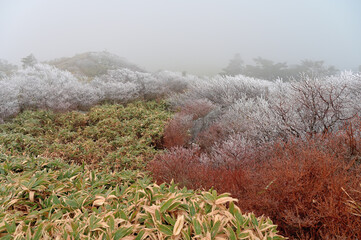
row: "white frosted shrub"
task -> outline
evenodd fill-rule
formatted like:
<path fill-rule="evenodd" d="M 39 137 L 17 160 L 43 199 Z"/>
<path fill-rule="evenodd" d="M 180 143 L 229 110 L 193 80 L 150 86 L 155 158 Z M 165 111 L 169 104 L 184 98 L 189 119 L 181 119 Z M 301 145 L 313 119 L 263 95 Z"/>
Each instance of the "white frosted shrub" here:
<path fill-rule="evenodd" d="M 277 91 L 273 95 L 271 102 L 271 107 L 276 116 L 281 120 L 280 126 L 283 130 L 296 136 L 303 136 L 306 134 L 313 134 L 322 132 L 326 132 L 338 129 L 343 123 L 360 113 L 361 92 L 359 90 L 360 76 L 356 74 L 344 73 L 340 75 L 324 78 L 310 78 L 304 75 L 302 80 L 279 84 Z"/>
<path fill-rule="evenodd" d="M 232 77 L 216 77 L 208 79 L 201 79 L 190 86 L 187 92 L 171 97 L 170 102 L 176 107 L 184 107 L 188 103 L 204 99 L 219 107 L 197 121 L 193 124 L 201 131 L 215 123 L 223 129 L 225 134 L 241 134 L 244 139 L 259 143 L 272 141 L 280 138 L 287 139 L 290 135 L 302 137 L 318 133 L 323 133 L 339 129 L 346 121 L 361 113 L 361 77 L 359 73 L 344 72 L 339 75 L 321 78 L 312 78 L 305 75 L 296 81 L 284 82 L 280 80 L 272 82 L 240 76 Z M 197 135 L 199 131 L 191 131 Z"/>
<path fill-rule="evenodd" d="M 352 114 L 356 112 L 359 113 L 361 112 L 361 72 L 355 73 L 350 72 L 352 71 L 344 71 L 338 76 L 331 76 L 329 77 L 330 81 L 341 82 L 342 82 L 347 85 L 347 92 L 348 98 L 350 102 Z"/>
<path fill-rule="evenodd" d="M 240 134 L 246 139 L 258 142 L 266 142 L 271 141 L 281 136 L 281 132 L 279 130 L 279 120 L 277 116 L 271 110 L 269 101 L 268 101 L 263 98 L 259 97 L 257 98 L 252 98 L 250 99 L 242 98 L 228 108 L 224 115 L 220 118 L 220 122 L 225 129 L 229 132 L 232 132 Z"/>
<path fill-rule="evenodd" d="M 267 97 L 270 91 L 273 87 L 273 83 L 265 80 L 261 80 L 243 76 L 239 75 L 234 77 L 228 76 L 218 76 L 211 78 L 207 78 L 199 79 L 189 86 L 188 91 L 184 93 L 170 98 L 170 101 L 173 106 L 184 106 L 185 103 L 202 99 L 206 99 L 216 105 L 221 107 L 225 107 L 229 106 L 237 101 L 238 99 L 245 98 Z"/>
<path fill-rule="evenodd" d="M 262 123 L 271 115 L 267 100 L 270 94 L 275 91 L 275 83 L 269 81 L 256 79 L 239 75 L 234 77 L 226 76 L 227 77 L 219 76 L 208 78 L 199 79 L 189 86 L 189 89 L 185 93 L 174 96 L 170 98 L 170 102 L 175 109 L 186 106 L 191 102 L 206 101 L 215 106 L 211 112 L 202 118 L 197 120 L 191 130 L 194 139 L 196 139 L 197 135 L 215 123 L 223 128 L 223 131 L 229 134 L 235 132 L 241 132 L 250 137 L 258 139 L 268 139 L 274 136 L 272 125 L 268 124 L 263 126 Z M 262 129 L 259 129 L 260 126 L 269 133 L 267 135 L 263 135 Z"/>
<path fill-rule="evenodd" d="M 84 81 L 82 77 L 76 77 L 68 71 L 61 70 L 46 64 L 37 64 L 32 67 L 21 69 L 10 77 L 3 76 L 0 81 L 1 92 L 0 101 L 0 118 L 4 119 L 15 114 L 24 109 L 34 109 L 39 108 L 57 110 L 66 110 L 87 108 L 93 105 L 104 101 L 124 103 L 138 99 L 153 99 L 158 97 L 162 97 L 176 91 L 183 91 L 188 87 L 189 83 L 197 78 L 190 76 L 185 77 L 181 74 L 166 71 L 154 73 L 147 73 L 134 71 L 127 69 L 122 69 L 110 70 L 105 74 L 97 77 L 92 81 Z"/>
<path fill-rule="evenodd" d="M 180 92 L 185 90 L 189 84 L 194 78 L 193 76 L 183 77 L 180 73 L 176 73 L 165 71 L 154 73 L 148 73 L 132 71 L 128 69 L 118 69 L 116 70 L 111 70 L 106 74 L 95 78 L 92 84 L 94 87 L 99 88 L 103 99 L 105 100 L 128 101 L 135 98 L 152 99 L 164 96 L 174 92 Z"/>
<path fill-rule="evenodd" d="M 297 81 L 289 82 L 285 82 L 279 81 L 274 84 L 267 99 L 263 98 L 242 98 L 230 106 L 220 120 L 224 127 L 229 132 L 233 132 L 241 134 L 245 138 L 252 141 L 261 142 L 268 142 L 280 138 L 286 139 L 290 135 L 301 137 L 318 133 L 322 133 L 339 129 L 345 122 L 360 113 L 361 99 L 361 93 L 360 89 L 361 79 L 359 74 L 353 74 L 348 72 L 340 75 L 323 78 L 312 78 L 304 76 Z"/>
<path fill-rule="evenodd" d="M 5 119 L 11 116 L 15 115 L 20 111 L 20 107 L 18 99 L 18 90 L 15 84 L 10 81 L 5 77 L 3 77 L 5 78 L 0 80 L 0 124 Z"/>
<path fill-rule="evenodd" d="M 239 166 L 249 161 L 255 154 L 256 148 L 254 142 L 247 139 L 241 134 L 233 134 L 228 137 L 225 141 L 215 143 L 212 149 L 209 153 L 205 153 L 201 155 L 200 159 L 201 163 L 210 164 L 216 167 L 223 166 L 231 167 L 236 165 Z"/>
<path fill-rule="evenodd" d="M 188 87 L 190 87 L 198 81 L 200 80 L 199 78 L 193 75 L 189 75 L 183 76 L 183 74 L 178 72 L 165 71 L 161 71 L 153 74 L 154 78 L 158 79 L 158 88 L 163 90 L 164 91 L 163 95 L 173 93 L 181 93 L 185 91 Z"/>
<path fill-rule="evenodd" d="M 44 64 L 38 64 L 33 67 L 29 67 L 21 70 L 9 79 L 9 81 L 13 82 L 18 90 L 18 99 L 21 109 L 32 108 L 40 108 L 58 110 L 64 110 L 75 109 L 84 106 L 88 106 L 97 102 L 96 95 L 94 90 L 86 86 L 87 84 L 80 81 L 69 72 L 60 70 L 52 66 Z"/>
<path fill-rule="evenodd" d="M 108 73 L 104 75 L 95 78 L 90 84 L 93 88 L 98 90 L 98 95 L 100 100 L 103 101 L 124 102 L 132 100 L 139 97 L 140 87 L 136 82 L 138 77 L 136 73 L 126 69 L 114 70 L 108 71 Z"/>
<path fill-rule="evenodd" d="M 7 76 L 4 72 L 0 71 L 0 80 L 6 78 L 6 76 Z"/>

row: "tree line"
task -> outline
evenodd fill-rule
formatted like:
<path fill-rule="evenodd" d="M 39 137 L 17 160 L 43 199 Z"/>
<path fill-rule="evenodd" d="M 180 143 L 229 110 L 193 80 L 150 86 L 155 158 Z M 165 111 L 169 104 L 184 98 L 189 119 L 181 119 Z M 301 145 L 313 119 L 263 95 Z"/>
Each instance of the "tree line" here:
<path fill-rule="evenodd" d="M 241 74 L 246 76 L 251 77 L 262 79 L 274 80 L 280 78 L 287 80 L 295 78 L 298 78 L 301 74 L 305 74 L 314 77 L 326 76 L 330 76 L 335 74 L 339 71 L 334 66 L 330 65 L 326 65 L 324 61 L 303 60 L 298 64 L 292 65 L 288 65 L 287 62 L 275 62 L 271 60 L 259 57 L 253 59 L 254 63 L 253 65 L 245 64 L 238 52 L 229 62 L 229 64 L 222 70 L 224 71 L 219 74 L 224 75 L 233 76 Z M 359 67 L 359 71 L 361 71 L 361 64 Z"/>

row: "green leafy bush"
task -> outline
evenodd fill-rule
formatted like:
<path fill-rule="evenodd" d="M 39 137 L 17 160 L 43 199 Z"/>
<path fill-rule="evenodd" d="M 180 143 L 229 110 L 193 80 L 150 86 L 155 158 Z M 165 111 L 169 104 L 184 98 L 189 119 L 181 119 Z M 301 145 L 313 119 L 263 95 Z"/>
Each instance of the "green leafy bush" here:
<path fill-rule="evenodd" d="M 124 171 L 116 173 L 110 173 L 90 169 L 85 165 L 79 166 L 66 164 L 60 160 L 55 160 L 40 158 L 10 157 L 1 153 L 0 158 L 0 235 L 1 239 L 284 239 L 277 234 L 276 226 L 268 218 L 262 217 L 257 218 L 252 214 L 243 215 L 234 204 L 235 199 L 226 194 L 219 195 L 216 191 L 194 192 L 185 188 L 179 189 L 174 183 L 158 185 L 152 183 L 145 175 L 138 171 Z"/>
<path fill-rule="evenodd" d="M 131 103 L 126 106 L 120 105 L 105 105 L 93 107 L 90 111 L 85 113 L 74 111 L 66 113 L 56 113 L 49 111 L 25 111 L 8 123 L 0 125 L 0 144 L 10 153 L 20 155 L 39 156 L 62 159 L 67 162 L 86 163 L 98 168 L 106 168 L 111 170 L 144 168 L 148 160 L 152 159 L 157 149 L 162 147 L 162 140 L 164 125 L 171 115 L 166 109 L 166 104 L 162 102 L 150 101 L 152 102 L 139 102 Z"/>

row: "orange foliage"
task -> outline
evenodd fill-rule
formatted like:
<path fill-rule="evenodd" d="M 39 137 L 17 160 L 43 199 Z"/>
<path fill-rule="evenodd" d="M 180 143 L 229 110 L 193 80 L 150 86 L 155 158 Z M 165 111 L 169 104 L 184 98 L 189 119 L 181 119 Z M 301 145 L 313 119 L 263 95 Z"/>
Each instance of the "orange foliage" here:
<path fill-rule="evenodd" d="M 244 211 L 252 211 L 259 215 L 267 215 L 278 225 L 283 234 L 291 238 L 312 239 L 361 239 L 361 217 L 351 213 L 350 209 L 346 203 L 349 198 L 343 189 L 353 197 L 358 199 L 353 193 L 360 190 L 361 169 L 360 152 L 361 147 L 360 126 L 361 121 L 357 119 L 338 132 L 325 134 L 306 139 L 292 139 L 287 142 L 280 141 L 272 144 L 265 144 L 248 155 L 251 159 L 239 158 L 237 164 L 215 165 L 214 153 L 201 153 L 199 148 L 175 148 L 157 157 L 150 163 L 149 167 L 157 181 L 161 182 L 174 180 L 184 186 L 196 189 L 202 188 L 207 189 L 212 187 L 221 192 L 230 192 L 232 196 L 238 198 L 240 208 Z M 227 162 L 227 153 L 220 161 Z M 222 149 L 213 149 L 221 152 Z"/>

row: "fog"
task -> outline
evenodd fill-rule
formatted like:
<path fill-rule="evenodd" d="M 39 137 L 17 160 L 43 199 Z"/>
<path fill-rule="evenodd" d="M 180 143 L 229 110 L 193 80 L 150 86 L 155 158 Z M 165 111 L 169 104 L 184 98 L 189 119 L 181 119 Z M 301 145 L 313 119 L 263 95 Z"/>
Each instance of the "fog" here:
<path fill-rule="evenodd" d="M 127 0 L 121 1 L 79 0 L 75 1 L 65 0 L 0 0 L 0 58 L 18 64 L 21 58 L 33 53 L 39 60 L 43 61 L 90 51 L 108 51 L 125 58 L 149 71 L 164 69 L 188 72 L 201 75 L 210 75 L 219 73 L 228 63 L 235 53 L 239 53 L 246 63 L 252 63 L 252 59 L 259 56 L 279 62 L 295 64 L 304 59 L 321 60 L 340 69 L 351 69 L 356 70 L 361 63 L 361 0 L 296 0 L 292 1 L 286 0 L 221 1 L 209 0 L 186 1 L 176 0 Z"/>

